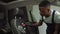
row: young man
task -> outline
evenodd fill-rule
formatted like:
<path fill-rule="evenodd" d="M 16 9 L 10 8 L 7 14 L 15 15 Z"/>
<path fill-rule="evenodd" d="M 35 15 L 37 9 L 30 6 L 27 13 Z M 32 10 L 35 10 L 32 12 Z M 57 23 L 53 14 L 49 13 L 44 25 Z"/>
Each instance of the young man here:
<path fill-rule="evenodd" d="M 42 1 L 39 5 L 40 15 L 42 16 L 42 20 L 40 20 L 39 24 L 34 23 L 36 24 L 32 24 L 38 26 L 36 25 L 41 25 L 44 21 L 47 25 L 47 28 L 46 33 L 49 34 L 58 34 L 59 30 L 58 32 L 59 28 L 58 29 L 60 22 L 60 13 L 59 12 L 55 10 L 51 10 L 50 7 L 50 2 L 48 1 Z M 43 18 L 44 17 L 46 18 Z"/>

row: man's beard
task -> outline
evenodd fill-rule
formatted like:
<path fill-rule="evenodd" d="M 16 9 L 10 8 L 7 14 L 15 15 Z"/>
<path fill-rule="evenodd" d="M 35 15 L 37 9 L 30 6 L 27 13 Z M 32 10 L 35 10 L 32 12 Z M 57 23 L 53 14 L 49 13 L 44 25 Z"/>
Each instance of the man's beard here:
<path fill-rule="evenodd" d="M 49 17 L 51 15 L 49 14 L 39 14 L 42 16 Z"/>
<path fill-rule="evenodd" d="M 50 16 L 50 14 L 44 16 L 46 17 L 46 18 Z"/>

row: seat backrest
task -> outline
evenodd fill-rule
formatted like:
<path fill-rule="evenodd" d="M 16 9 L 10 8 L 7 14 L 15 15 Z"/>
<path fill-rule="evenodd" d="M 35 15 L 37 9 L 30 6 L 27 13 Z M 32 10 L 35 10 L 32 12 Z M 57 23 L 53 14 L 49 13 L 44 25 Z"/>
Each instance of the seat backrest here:
<path fill-rule="evenodd" d="M 1 4 L 0 6 L 0 28 L 3 27 L 4 23 L 5 25 L 5 17 L 4 12 L 5 10 L 3 6 Z"/>

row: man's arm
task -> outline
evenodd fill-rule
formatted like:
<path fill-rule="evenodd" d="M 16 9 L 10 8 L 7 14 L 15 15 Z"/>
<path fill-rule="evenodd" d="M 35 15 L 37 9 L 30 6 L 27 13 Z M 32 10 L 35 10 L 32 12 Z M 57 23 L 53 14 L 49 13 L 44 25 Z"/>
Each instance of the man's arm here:
<path fill-rule="evenodd" d="M 42 19 L 41 21 L 40 19 L 39 23 L 34 23 L 33 26 L 41 26 L 43 23 Z"/>
<path fill-rule="evenodd" d="M 55 24 L 55 29 L 54 34 L 58 34 L 59 26 L 59 24 Z"/>

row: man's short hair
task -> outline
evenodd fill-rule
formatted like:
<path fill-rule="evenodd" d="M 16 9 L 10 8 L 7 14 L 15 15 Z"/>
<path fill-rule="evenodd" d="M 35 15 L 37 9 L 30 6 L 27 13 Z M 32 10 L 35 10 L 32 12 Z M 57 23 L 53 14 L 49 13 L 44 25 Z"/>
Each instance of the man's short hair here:
<path fill-rule="evenodd" d="M 50 2 L 45 0 L 46 1 L 42 1 L 39 5 L 39 7 L 45 7 L 51 4 Z"/>

